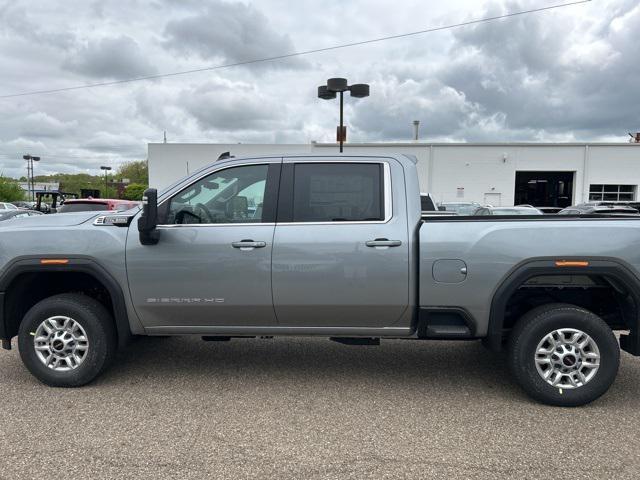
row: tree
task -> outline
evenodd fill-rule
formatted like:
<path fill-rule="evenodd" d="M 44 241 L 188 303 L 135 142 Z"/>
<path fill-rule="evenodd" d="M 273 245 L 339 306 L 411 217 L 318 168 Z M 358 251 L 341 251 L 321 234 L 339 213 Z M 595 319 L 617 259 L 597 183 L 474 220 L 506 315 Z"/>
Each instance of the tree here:
<path fill-rule="evenodd" d="M 136 183 L 130 183 L 125 189 L 123 196 L 124 199 L 138 201 L 142 200 L 143 194 L 147 187 L 148 186 Z"/>
<path fill-rule="evenodd" d="M 10 178 L 5 177 L 0 175 L 0 201 L 9 202 L 21 200 L 25 200 L 25 192 L 15 180 Z"/>
<path fill-rule="evenodd" d="M 115 180 L 128 179 L 131 184 L 138 184 L 148 186 L 148 168 L 147 163 L 144 159 L 140 161 L 133 161 L 122 164 L 118 169 L 114 176 Z"/>
<path fill-rule="evenodd" d="M 57 173 L 59 174 L 47 175 L 39 175 L 34 178 L 34 182 L 55 182 L 59 183 L 59 189 L 65 192 L 80 194 L 82 189 L 91 189 L 103 191 L 104 187 L 104 177 L 99 175 L 90 175 L 85 173 L 77 174 L 67 174 Z"/>

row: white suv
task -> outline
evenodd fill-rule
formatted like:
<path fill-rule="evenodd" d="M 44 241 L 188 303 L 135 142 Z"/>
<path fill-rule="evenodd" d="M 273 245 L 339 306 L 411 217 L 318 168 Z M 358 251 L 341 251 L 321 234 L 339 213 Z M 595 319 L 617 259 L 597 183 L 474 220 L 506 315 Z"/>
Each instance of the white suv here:
<path fill-rule="evenodd" d="M 19 208 L 14 205 L 10 203 L 2 202 L 0 202 L 0 210 L 16 210 Z"/>

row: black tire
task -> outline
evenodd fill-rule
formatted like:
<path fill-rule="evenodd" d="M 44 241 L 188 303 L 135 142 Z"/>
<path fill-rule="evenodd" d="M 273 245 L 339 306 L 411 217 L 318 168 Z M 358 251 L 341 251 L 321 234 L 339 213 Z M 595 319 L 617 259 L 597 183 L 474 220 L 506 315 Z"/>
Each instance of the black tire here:
<path fill-rule="evenodd" d="M 117 336 L 112 316 L 102 304 L 90 297 L 80 294 L 61 294 L 41 300 L 27 312 L 20 325 L 18 337 L 19 350 L 23 363 L 32 374 L 44 384 L 54 387 L 80 387 L 92 381 L 110 366 L 115 356 L 117 348 Z M 44 320 L 57 315 L 70 317 L 82 326 L 86 333 L 89 343 L 86 357 L 75 369 L 66 371 L 56 371 L 46 366 L 38 357 L 35 350 L 33 334 Z"/>
<path fill-rule="evenodd" d="M 601 318 L 586 309 L 570 304 L 549 304 L 534 309 L 523 316 L 516 324 L 509 338 L 508 358 L 509 366 L 517 382 L 532 398 L 549 405 L 571 407 L 584 405 L 597 399 L 607 391 L 615 379 L 619 367 L 620 353 L 618 342 L 611 329 Z M 545 381 L 537 370 L 535 358 L 537 346 L 544 337 L 556 329 L 571 328 L 580 330 L 590 336 L 596 344 L 600 354 L 600 365 L 594 376 L 585 384 L 576 388 L 562 389 L 551 385 Z"/>

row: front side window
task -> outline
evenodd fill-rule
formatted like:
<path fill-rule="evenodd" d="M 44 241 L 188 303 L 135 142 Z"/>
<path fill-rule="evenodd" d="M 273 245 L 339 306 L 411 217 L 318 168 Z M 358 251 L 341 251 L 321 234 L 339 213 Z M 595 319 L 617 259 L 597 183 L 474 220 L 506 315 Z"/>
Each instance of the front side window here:
<path fill-rule="evenodd" d="M 167 224 L 205 224 L 228 223 L 262 223 L 262 215 L 268 169 L 268 165 L 251 165 L 230 168 L 213 173 L 199 180 L 170 199 L 167 220 Z"/>
<path fill-rule="evenodd" d="M 293 212 L 293 222 L 384 221 L 383 182 L 382 164 L 350 163 L 301 163 L 295 165 L 294 173 Z"/>

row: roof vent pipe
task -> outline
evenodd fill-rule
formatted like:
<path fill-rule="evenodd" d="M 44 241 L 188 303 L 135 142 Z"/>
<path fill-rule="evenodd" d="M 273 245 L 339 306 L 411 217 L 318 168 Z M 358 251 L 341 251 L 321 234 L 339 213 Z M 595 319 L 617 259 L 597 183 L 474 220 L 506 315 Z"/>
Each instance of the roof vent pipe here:
<path fill-rule="evenodd" d="M 418 141 L 419 135 L 419 129 L 420 121 L 418 120 L 414 120 L 413 122 L 413 126 L 414 132 L 413 139 L 414 141 Z"/>

